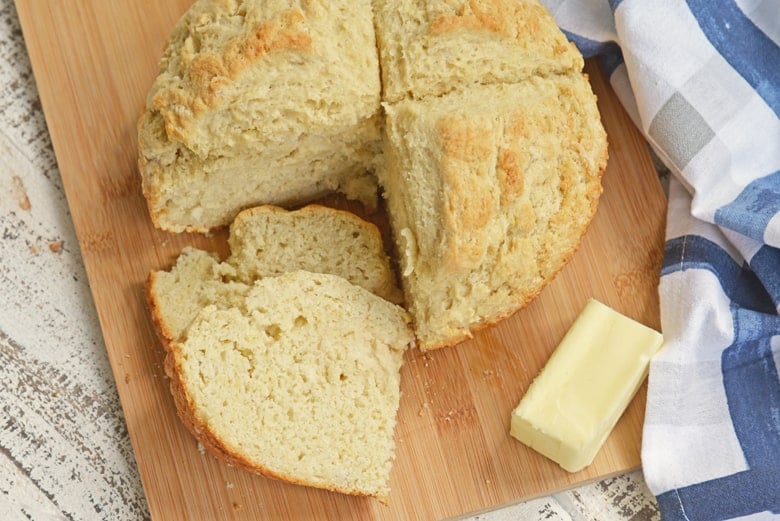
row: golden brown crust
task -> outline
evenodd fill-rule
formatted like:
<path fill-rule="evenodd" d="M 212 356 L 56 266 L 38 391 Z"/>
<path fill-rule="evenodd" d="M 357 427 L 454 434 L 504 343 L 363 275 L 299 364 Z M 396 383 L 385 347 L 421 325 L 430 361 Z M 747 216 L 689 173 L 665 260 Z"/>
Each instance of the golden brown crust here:
<path fill-rule="evenodd" d="M 483 229 L 494 216 L 496 191 L 488 170 L 493 150 L 492 144 L 486 136 L 485 129 L 457 117 L 447 117 L 440 120 L 436 127 L 441 155 L 439 170 L 445 192 L 442 211 L 444 230 L 444 263 L 452 273 L 470 269 L 480 261 L 485 250 L 488 238 Z"/>
<path fill-rule="evenodd" d="M 599 198 L 602 191 L 601 179 L 606 168 L 608 157 L 608 148 L 605 143 L 600 162 L 598 177 L 599 182 L 593 185 L 588 195 L 590 202 L 590 216 L 587 221 L 573 247 L 563 255 L 557 266 L 534 292 L 528 293 L 519 301 L 515 307 L 508 309 L 503 313 L 478 323 L 471 325 L 467 331 L 458 335 L 423 346 L 419 346 L 422 351 L 431 351 L 454 346 L 473 337 L 479 331 L 493 326 L 511 317 L 537 298 L 543 289 L 554 280 L 557 275 L 568 263 L 580 246 L 582 237 L 584 237 L 595 215 Z"/>
<path fill-rule="evenodd" d="M 498 152 L 497 167 L 497 178 L 500 191 L 500 203 L 502 207 L 506 207 L 510 202 L 516 200 L 519 195 L 524 191 L 524 185 L 522 172 L 520 165 L 527 162 L 528 150 L 520 151 L 504 148 L 499 148 Z M 521 152 L 525 157 L 520 157 Z"/>
<path fill-rule="evenodd" d="M 290 9 L 268 20 L 258 21 L 227 41 L 223 46 L 212 51 L 195 53 L 190 57 L 182 51 L 178 68 L 172 72 L 182 81 L 163 86 L 152 96 L 151 109 L 161 114 L 165 121 L 165 132 L 172 138 L 184 141 L 191 120 L 219 104 L 221 91 L 237 79 L 240 74 L 269 54 L 280 51 L 308 52 L 312 48 L 312 37 L 302 30 L 301 26 L 305 21 L 305 14 L 297 9 Z"/>
<path fill-rule="evenodd" d="M 163 312 L 161 312 L 157 294 L 154 291 L 155 281 L 158 276 L 158 272 L 151 272 L 147 278 L 144 287 L 145 298 L 154 330 L 161 343 L 166 353 L 170 352 L 172 343 L 175 339 L 173 334 L 164 318 Z"/>
<path fill-rule="evenodd" d="M 139 167 L 150 216 L 156 227 L 173 232 L 206 232 L 228 224 L 241 209 L 264 203 L 300 205 L 332 192 L 340 192 L 369 206 L 376 204 L 376 184 L 368 173 L 377 154 L 380 131 L 380 95 L 378 59 L 371 44 L 375 40 L 371 15 L 371 0 L 341 0 L 335 1 L 197 0 L 175 25 L 160 60 L 158 74 L 148 94 L 138 130 Z"/>
<path fill-rule="evenodd" d="M 540 20 L 545 14 L 544 10 L 538 5 L 521 4 L 515 0 L 467 0 L 455 13 L 441 15 L 431 22 L 430 31 L 434 36 L 450 32 L 483 30 L 493 33 L 505 38 L 516 38 L 520 35 L 535 37 L 541 27 Z"/>

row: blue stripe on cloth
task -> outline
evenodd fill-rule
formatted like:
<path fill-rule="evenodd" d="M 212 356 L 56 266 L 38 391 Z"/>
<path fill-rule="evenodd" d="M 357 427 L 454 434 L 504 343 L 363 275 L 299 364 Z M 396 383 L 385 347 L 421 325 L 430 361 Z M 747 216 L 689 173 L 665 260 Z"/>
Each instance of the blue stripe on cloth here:
<path fill-rule="evenodd" d="M 721 361 L 723 380 L 729 410 L 737 437 L 747 464 L 750 469 L 763 468 L 772 468 L 780 481 L 780 378 L 774 361 L 770 336 L 752 341 L 738 342 L 724 350 Z M 764 323 L 754 323 L 743 316 L 739 318 L 735 315 L 735 329 L 748 329 L 748 333 L 736 332 L 737 337 L 752 336 Z M 774 506 L 780 511 L 780 502 Z M 775 333 L 780 335 L 780 330 L 775 329 Z"/>
<path fill-rule="evenodd" d="M 769 313 L 764 313 L 744 308 L 733 306 L 732 313 L 732 317 L 734 324 L 734 330 L 732 342 L 735 344 L 753 341 L 780 335 L 780 316 Z"/>
<path fill-rule="evenodd" d="M 741 10 L 733 0 L 722 0 L 715 2 L 711 0 L 686 0 L 689 8 L 709 41 L 735 71 L 739 73 L 777 115 L 780 115 L 780 47 L 756 26 Z"/>
<path fill-rule="evenodd" d="M 569 31 L 561 29 L 562 31 L 569 41 L 575 44 L 585 59 L 588 58 L 606 53 L 620 52 L 620 49 L 616 42 L 611 40 L 605 41 L 597 41 Z"/>
<path fill-rule="evenodd" d="M 760 279 L 764 287 L 772 299 L 776 307 L 780 306 L 780 249 L 764 245 L 752 256 L 749 263 L 752 270 Z"/>
<path fill-rule="evenodd" d="M 778 514 L 777 506 L 780 502 L 780 477 L 777 469 L 756 469 L 669 491 L 657 496 L 663 521 L 719 521 L 757 513 L 771 511 Z M 712 457 L 719 457 L 716 453 Z"/>
<path fill-rule="evenodd" d="M 764 242 L 764 232 L 769 222 L 776 214 L 780 213 L 780 170 L 757 179 L 748 184 L 734 200 L 726 205 L 716 210 L 714 220 L 716 224 L 731 229 L 760 242 Z"/>
<path fill-rule="evenodd" d="M 742 307 L 764 313 L 775 314 L 775 304 L 760 280 L 748 266 L 741 266 L 724 250 L 720 246 L 706 238 L 695 235 L 687 235 L 666 241 L 662 271 L 662 275 L 690 269 L 703 269 L 711 271 L 719 280 L 725 293 L 732 302 Z"/>
<path fill-rule="evenodd" d="M 613 41 L 600 42 L 562 29 L 568 40 L 575 44 L 586 59 L 597 55 L 600 64 L 607 77 L 610 77 L 616 68 L 624 62 L 622 51 L 617 43 Z"/>
<path fill-rule="evenodd" d="M 623 1 L 624 0 L 609 0 L 609 5 L 613 12 L 614 13 L 617 8 Z"/>
<path fill-rule="evenodd" d="M 608 49 L 599 56 L 599 63 L 602 69 L 609 78 L 617 67 L 624 63 L 624 58 L 621 49 L 617 46 L 613 49 Z"/>

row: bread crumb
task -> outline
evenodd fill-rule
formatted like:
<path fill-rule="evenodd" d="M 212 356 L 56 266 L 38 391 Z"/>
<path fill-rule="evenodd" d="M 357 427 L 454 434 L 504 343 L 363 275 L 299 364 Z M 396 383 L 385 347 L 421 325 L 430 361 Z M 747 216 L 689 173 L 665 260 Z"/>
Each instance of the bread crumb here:
<path fill-rule="evenodd" d="M 237 502 L 233 502 L 233 505 L 232 505 L 235 510 L 240 510 L 242 508 L 242 504 Z"/>
<path fill-rule="evenodd" d="M 197 444 L 197 448 L 198 452 L 202 455 L 205 455 L 205 448 L 199 441 Z"/>
<path fill-rule="evenodd" d="M 33 255 L 37 255 L 40 253 L 40 249 L 35 245 L 29 245 L 29 250 Z"/>
<path fill-rule="evenodd" d="M 48 246 L 51 252 L 56 253 L 62 252 L 61 251 L 63 246 L 63 242 L 62 240 L 58 240 L 58 241 L 51 242 Z"/>
<path fill-rule="evenodd" d="M 234 488 L 234 484 L 232 482 L 228 481 L 226 481 L 226 486 L 229 490 L 230 489 Z"/>

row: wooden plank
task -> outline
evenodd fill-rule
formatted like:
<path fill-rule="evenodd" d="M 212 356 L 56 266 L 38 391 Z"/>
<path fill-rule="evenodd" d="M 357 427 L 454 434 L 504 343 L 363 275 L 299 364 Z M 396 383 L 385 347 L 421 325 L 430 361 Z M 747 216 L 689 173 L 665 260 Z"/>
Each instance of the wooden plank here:
<path fill-rule="evenodd" d="M 390 504 L 290 485 L 238 471 L 204 455 L 177 419 L 162 368 L 162 354 L 144 306 L 142 287 L 149 270 L 168 267 L 185 244 L 225 252 L 225 236 L 172 235 L 154 229 L 148 217 L 137 170 L 135 125 L 170 28 L 189 3 L 184 0 L 166 2 L 81 0 L 77 2 L 16 1 L 16 2 L 128 426 L 152 515 L 159 519 L 215 518 L 222 519 L 437 519 L 523 500 L 638 467 L 645 394 L 642 388 L 591 467 L 572 475 L 508 437 L 509 414 L 587 299 L 592 296 L 650 326 L 659 328 L 657 286 L 663 243 L 665 200 L 644 143 L 593 63 L 588 66 L 611 143 L 609 166 L 604 178 L 605 191 L 596 216 L 577 254 L 537 300 L 508 320 L 457 347 L 428 354 L 410 352 L 402 374 L 403 394 L 397 432 L 397 457 L 392 474 Z"/>

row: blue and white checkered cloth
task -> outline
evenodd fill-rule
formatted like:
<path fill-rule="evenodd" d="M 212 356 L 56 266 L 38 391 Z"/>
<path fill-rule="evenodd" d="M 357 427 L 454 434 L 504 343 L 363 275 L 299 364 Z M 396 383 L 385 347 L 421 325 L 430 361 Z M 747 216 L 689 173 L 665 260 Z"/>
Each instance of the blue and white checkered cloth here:
<path fill-rule="evenodd" d="M 660 283 L 661 321 L 666 344 L 651 364 L 642 453 L 643 470 L 648 486 L 658 498 L 663 520 L 771 519 L 780 517 L 780 227 L 780 0 L 543 0 L 561 27 L 587 57 L 597 55 L 622 103 L 671 173 L 665 255 Z"/>

